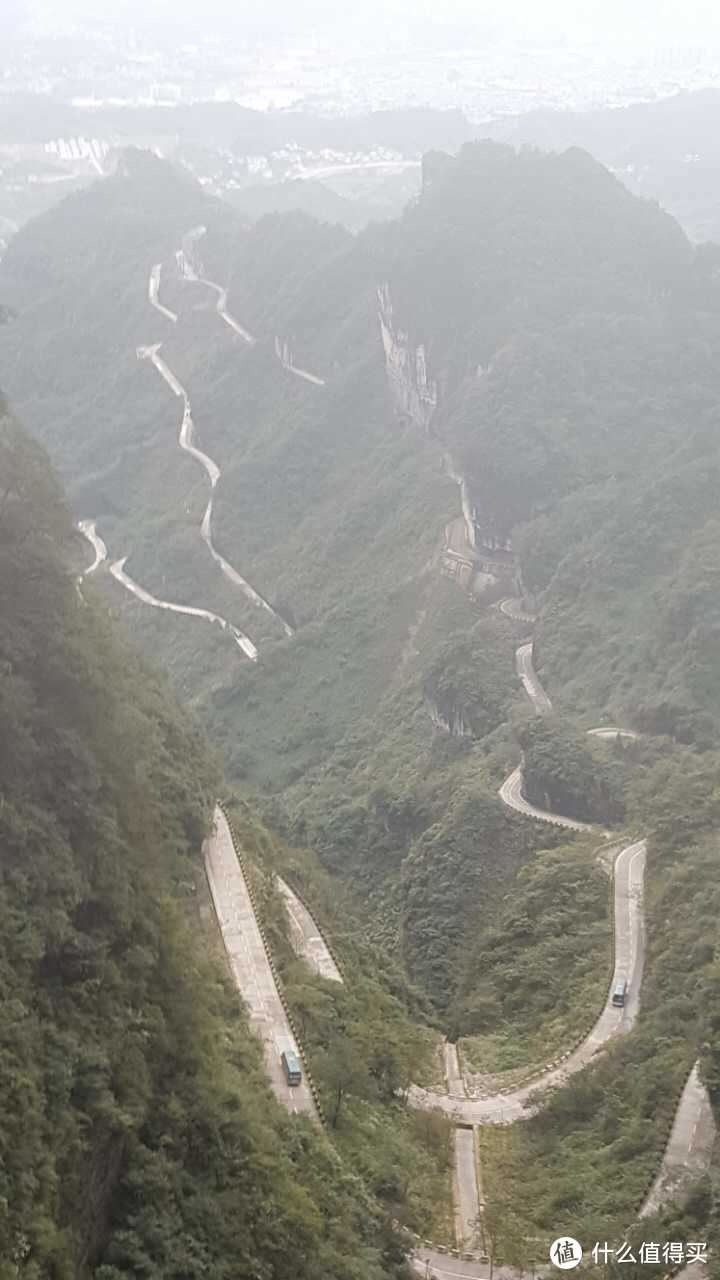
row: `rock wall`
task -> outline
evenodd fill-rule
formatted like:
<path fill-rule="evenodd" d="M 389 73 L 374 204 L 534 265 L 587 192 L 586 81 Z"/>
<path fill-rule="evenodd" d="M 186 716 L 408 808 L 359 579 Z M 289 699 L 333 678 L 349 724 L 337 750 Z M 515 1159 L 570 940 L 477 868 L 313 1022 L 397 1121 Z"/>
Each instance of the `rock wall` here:
<path fill-rule="evenodd" d="M 436 703 L 429 701 L 428 706 L 430 718 L 435 726 L 455 737 L 473 737 L 472 728 L 464 716 L 463 709 L 456 707 L 441 709 Z"/>
<path fill-rule="evenodd" d="M 412 349 L 409 344 L 409 333 L 395 326 L 389 285 L 385 283 L 377 290 L 378 304 L 378 315 L 385 357 L 385 363 L 389 389 L 397 410 L 408 417 L 418 426 L 427 428 L 437 406 L 438 395 L 436 381 L 429 378 L 424 344 Z"/>

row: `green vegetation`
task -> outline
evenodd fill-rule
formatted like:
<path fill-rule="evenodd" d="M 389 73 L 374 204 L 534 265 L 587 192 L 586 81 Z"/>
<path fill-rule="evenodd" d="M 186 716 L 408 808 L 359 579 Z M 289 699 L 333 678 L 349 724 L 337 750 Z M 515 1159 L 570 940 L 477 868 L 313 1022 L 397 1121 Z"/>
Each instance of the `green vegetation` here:
<path fill-rule="evenodd" d="M 617 824 L 624 817 L 623 772 L 620 762 L 609 755 L 606 746 L 591 744 L 592 740 L 552 718 L 543 717 L 527 723 L 518 734 L 524 754 L 523 787 L 527 799 L 543 808 L 586 821 Z"/>
<path fill-rule="evenodd" d="M 554 1237 L 559 1222 L 572 1221 L 578 1239 L 609 1239 L 628 1228 L 655 1172 L 682 1086 L 698 1054 L 716 1105 L 718 1077 L 716 946 L 717 942 L 719 850 L 714 830 L 719 818 L 716 787 L 718 759 L 715 755 L 699 765 L 693 759 L 673 761 L 673 794 L 664 798 L 649 842 L 646 905 L 647 952 L 640 1021 L 631 1035 L 622 1038 L 594 1063 L 552 1095 L 536 1117 L 512 1128 L 499 1155 L 490 1142 L 486 1153 L 487 1185 L 492 1196 L 496 1158 L 510 1165 L 498 1183 L 512 1181 L 522 1236 Z M 664 767 L 653 777 L 649 792 L 657 797 Z M 698 1222 L 707 1221 L 706 1204 Z"/>
<path fill-rule="evenodd" d="M 716 767 L 720 717 L 719 492 L 720 288 L 715 252 L 695 249 L 658 207 L 639 201 L 581 151 L 551 157 L 483 143 L 425 161 L 422 194 L 395 223 L 372 226 L 357 237 L 298 214 L 261 218 L 252 228 L 161 164 L 135 157 L 118 177 L 63 205 L 15 237 L 0 267 L 0 292 L 14 312 L 0 336 L 12 396 L 69 478 L 79 515 L 96 517 L 113 555 L 131 554 L 130 571 L 160 596 L 217 609 L 257 639 L 262 660 L 245 664 L 218 632 L 138 606 L 104 574 L 85 592 L 127 622 L 143 651 L 158 653 L 225 759 L 229 782 L 257 799 L 265 819 L 292 845 L 311 846 L 334 881 L 307 880 L 358 979 L 331 992 L 293 959 L 267 873 L 281 856 L 270 837 L 247 833 L 290 998 L 303 1026 L 344 1166 L 360 1170 L 369 1207 L 356 1249 L 358 1275 L 396 1266 L 394 1219 L 415 1226 L 446 1200 L 447 1132 L 410 1117 L 398 1101 L 411 1074 L 433 1072 L 424 1025 L 470 1038 L 469 1058 L 486 1069 L 521 1067 L 584 1029 L 607 973 L 607 887 L 588 847 L 506 811 L 496 790 L 524 749 L 528 797 L 588 820 L 653 831 L 648 872 L 648 963 L 639 1026 L 559 1093 L 500 1152 L 520 1190 L 507 1216 L 508 1173 L 497 1167 L 496 1223 L 527 1237 L 570 1217 L 589 1236 L 620 1230 L 653 1170 L 679 1086 L 700 1045 L 717 1106 L 714 1004 Z M 511 537 L 521 579 L 537 603 L 536 653 L 556 714 L 536 721 L 519 702 L 512 652 L 523 632 L 442 577 L 443 528 L 458 511 L 458 494 L 441 463 L 447 451 L 467 477 L 484 542 Z M 215 542 L 223 554 L 298 625 L 292 642 L 218 574 L 199 535 L 208 480 L 177 448 L 178 404 L 152 368 L 135 362 L 135 345 L 163 339 L 165 356 L 191 393 L 198 440 L 223 467 L 215 504 Z M 408 362 L 421 342 L 441 399 L 428 433 L 397 412 L 387 393 L 375 290 L 389 283 L 396 331 L 408 334 Z M 314 1196 L 330 1148 L 305 1135 L 281 1146 L 315 1208 L 303 1222 L 326 1275 L 344 1274 L 334 1244 L 347 1184 L 324 1216 Z M 202 221 L 209 229 L 201 247 L 210 274 L 229 285 L 231 308 L 258 336 L 250 349 L 220 324 L 207 289 L 180 284 L 171 262 L 182 232 Z M 275 334 L 291 341 L 298 361 L 328 378 L 323 390 L 291 378 L 272 353 Z M 173 329 L 146 305 L 147 271 L 162 257 L 164 298 L 182 314 Z M 630 748 L 588 740 L 584 730 L 599 722 L 635 726 L 652 740 Z M 208 799 L 203 770 L 186 763 L 176 777 L 193 779 L 193 836 L 203 828 Z"/>
<path fill-rule="evenodd" d="M 403 1274 L 401 1240 L 363 1180 L 307 1122 L 292 1123 L 268 1093 L 257 1045 L 234 991 L 199 946 L 193 904 L 200 848 L 218 775 L 197 734 L 175 707 L 166 687 L 118 649 L 101 617 L 80 599 L 64 562 L 72 541 L 71 521 L 42 454 L 5 416 L 0 427 L 0 591 L 13 604 L 0 623 L 0 708 L 4 730 L 0 750 L 0 968 L 4 992 L 0 1060 L 4 1105 L 0 1136 L 0 1276 L 117 1279 L 123 1276 L 234 1278 L 240 1275 L 375 1278 Z"/>
<path fill-rule="evenodd" d="M 613 954 L 608 876 L 598 863 L 597 840 L 560 847 L 540 854 L 518 874 L 511 893 L 498 905 L 496 919 L 467 951 L 454 1015 L 465 1036 L 461 1044 L 464 1061 L 472 1071 L 499 1072 L 548 1062 L 590 1024 L 606 998 Z"/>
<path fill-rule="evenodd" d="M 409 1110 L 405 1103 L 408 1085 L 431 1074 L 434 1039 L 424 1022 L 431 1014 L 426 1000 L 408 984 L 399 966 L 351 925 L 357 918 L 357 905 L 319 866 L 309 851 L 288 849 L 271 836 L 246 807 L 235 806 L 233 822 L 244 849 L 254 861 L 255 886 L 279 972 L 319 1089 L 333 1140 L 347 1168 L 353 1169 L 381 1205 L 385 1215 L 418 1233 L 450 1244 L 454 1240 L 450 1196 L 451 1126 L 443 1116 Z M 326 937 L 331 938 L 346 977 L 344 985 L 323 980 L 295 955 L 288 940 L 288 922 L 284 903 L 275 887 L 273 874 L 280 869 L 311 904 Z"/>

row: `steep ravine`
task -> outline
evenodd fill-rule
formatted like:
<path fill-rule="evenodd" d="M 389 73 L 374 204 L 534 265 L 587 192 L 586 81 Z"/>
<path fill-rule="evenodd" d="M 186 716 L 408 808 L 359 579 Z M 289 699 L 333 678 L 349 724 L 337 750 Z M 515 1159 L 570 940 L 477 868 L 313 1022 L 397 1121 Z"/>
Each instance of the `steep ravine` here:
<path fill-rule="evenodd" d="M 521 1087 L 481 1098 L 470 1096 L 472 1088 L 457 1071 L 448 1070 L 448 1092 L 442 1093 L 413 1087 L 410 1094 L 411 1104 L 425 1109 L 439 1107 L 458 1124 L 455 1148 L 455 1189 L 458 1200 L 457 1220 L 466 1247 L 474 1209 L 480 1202 L 477 1185 L 472 1185 L 476 1169 L 473 1143 L 466 1138 L 477 1124 L 507 1122 L 526 1116 L 531 1093 L 560 1085 L 590 1062 L 614 1037 L 630 1030 L 638 1014 L 644 952 L 641 908 L 646 844 L 641 840 L 627 844 L 616 854 L 614 867 L 615 961 L 613 981 L 622 975 L 630 983 L 626 1007 L 617 1010 L 608 1001 L 588 1036 L 565 1058 L 549 1067 Z M 640 1213 L 652 1212 L 672 1190 L 679 1167 L 701 1171 L 707 1158 L 707 1144 L 699 1151 L 696 1141 L 698 1126 L 713 1124 L 708 1099 L 695 1068 L 685 1087 L 658 1178 Z M 424 349 L 420 348 L 412 357 L 402 341 L 407 337 L 394 331 L 389 289 L 379 293 L 381 323 L 389 382 L 398 407 L 426 428 L 437 403 L 437 387 L 428 380 Z M 291 636 L 292 629 L 213 547 L 211 529 L 213 494 L 221 473 L 215 461 L 193 444 L 192 410 L 187 392 L 160 355 L 160 345 L 138 348 L 138 358 L 150 360 L 184 406 L 178 444 L 205 468 L 212 488 L 200 532 L 221 572 L 258 607 L 266 609 Z M 521 764 L 499 789 L 502 802 L 528 817 L 583 832 L 600 829 L 531 805 L 523 797 Z M 203 277 L 192 254 L 203 228 L 187 236 L 177 259 L 183 277 L 203 284 L 218 294 L 217 314 L 245 341 L 252 344 L 253 338 L 226 310 L 227 291 Z M 110 570 L 119 582 L 147 604 L 201 617 L 229 628 L 248 657 L 258 657 L 253 644 L 223 619 L 210 612 L 156 600 L 124 574 L 124 561 L 115 561 Z M 545 714 L 552 706 L 533 668 L 531 641 L 519 647 L 516 657 L 519 677 L 537 713 Z M 300 954 L 313 963 L 306 946 L 310 937 L 330 954 L 311 916 L 301 924 L 295 911 L 291 937 Z M 441 1275 L 458 1275 L 442 1254 L 420 1248 L 414 1260 Z M 294 365 L 287 345 L 276 338 L 276 352 L 282 366 L 305 380 L 323 386 L 323 380 Z M 79 526 L 94 548 L 95 558 L 85 575 L 98 569 L 108 554 L 91 521 Z M 160 267 L 152 270 L 147 293 L 152 304 L 174 324 L 178 317 L 159 301 Z M 463 516 L 472 546 L 474 523 L 470 500 L 463 479 L 453 474 L 460 487 Z M 225 901 L 216 875 L 214 897 L 226 947 L 229 900 Z M 251 972 L 268 964 L 268 955 L 245 950 L 244 962 Z M 484 1265 L 466 1260 L 462 1274 L 472 1277 L 487 1274 Z M 605 737 L 625 732 L 605 727 L 591 732 Z M 275 1038 L 268 1052 L 278 1063 L 278 1042 Z M 510 602 L 504 600 L 499 606 L 512 617 Z M 449 1054 L 449 1062 L 457 1067 L 457 1055 Z M 291 905 L 291 892 L 283 890 L 286 901 Z M 231 930 L 234 947 L 237 929 Z M 297 1106 L 294 1096 L 287 1105 Z M 230 871 L 224 868 L 227 884 Z"/>

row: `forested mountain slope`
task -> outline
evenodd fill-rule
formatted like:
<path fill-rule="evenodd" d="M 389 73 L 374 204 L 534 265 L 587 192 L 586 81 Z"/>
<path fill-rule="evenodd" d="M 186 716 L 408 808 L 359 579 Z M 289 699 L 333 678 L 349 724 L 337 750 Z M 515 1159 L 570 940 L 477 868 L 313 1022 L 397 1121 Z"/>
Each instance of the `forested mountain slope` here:
<path fill-rule="evenodd" d="M 163 684 L 118 646 L 102 616 L 81 598 L 66 565 L 73 538 L 70 516 L 42 452 L 8 417 L 3 404 L 0 420 L 0 717 L 0 969 L 3 990 L 0 1071 L 3 1105 L 0 1123 L 0 1277 L 118 1280 L 121 1276 L 230 1278 L 328 1275 L 346 1280 L 402 1274 L 402 1254 L 376 1203 L 307 1121 L 293 1125 L 268 1093 L 258 1047 L 236 997 L 199 938 L 195 897 L 202 875 L 200 850 L 219 778 L 216 763 Z"/>
<path fill-rule="evenodd" d="M 62 467 L 78 517 L 95 520 L 113 559 L 128 556 L 126 571 L 155 598 L 213 611 L 253 638 L 259 661 L 245 662 L 221 631 L 142 604 L 102 568 L 95 579 L 113 613 L 121 613 L 144 649 L 161 655 L 184 697 L 197 708 L 235 779 L 261 795 L 267 814 L 363 891 L 374 929 L 394 943 L 441 1008 L 473 1005 L 466 949 L 536 848 L 557 838 L 507 813 L 495 794 L 519 751 L 508 723 L 514 694 L 513 623 L 485 605 L 511 590 L 517 572 L 540 608 L 537 655 L 555 704 L 596 718 L 613 714 L 698 746 L 716 741 L 720 712 L 713 699 L 715 406 L 720 402 L 720 298 L 715 249 L 695 250 L 669 216 L 637 198 L 582 151 L 551 157 L 485 143 L 425 156 L 422 193 L 398 221 L 351 234 L 298 215 L 264 217 L 252 227 L 153 157 L 130 155 L 120 174 L 22 229 L 0 267 L 0 296 L 15 316 L 0 332 L 0 368 L 16 405 Z M 183 405 L 135 346 L 155 343 L 192 403 L 196 442 L 221 469 L 213 500 L 214 545 L 295 629 L 291 639 L 218 570 L 199 534 L 208 498 L 208 475 L 177 444 Z M 448 576 L 447 525 L 461 510 L 452 472 L 463 475 L 478 513 L 477 544 L 499 580 L 486 596 L 471 600 Z M 205 276 L 227 288 L 229 310 L 256 338 L 251 345 L 220 320 L 215 291 L 183 276 L 175 253 L 198 223 L 207 228 L 196 244 Z M 161 299 L 176 323 L 148 304 L 148 273 L 162 262 Z M 276 350 L 317 378 L 309 383 L 281 364 Z"/>

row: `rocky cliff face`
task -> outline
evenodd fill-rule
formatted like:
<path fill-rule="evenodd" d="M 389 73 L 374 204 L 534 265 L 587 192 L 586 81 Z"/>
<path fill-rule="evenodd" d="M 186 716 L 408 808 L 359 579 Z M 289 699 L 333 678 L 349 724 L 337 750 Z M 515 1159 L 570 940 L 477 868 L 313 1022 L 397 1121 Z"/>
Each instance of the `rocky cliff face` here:
<path fill-rule="evenodd" d="M 434 701 L 428 701 L 428 707 L 429 715 L 434 725 L 455 737 L 473 737 L 472 726 L 466 718 L 462 708 L 453 704 L 442 707 Z"/>
<path fill-rule="evenodd" d="M 407 332 L 397 327 L 394 322 L 390 287 L 386 282 L 378 290 L 378 315 L 385 356 L 385 361 L 389 387 L 397 410 L 407 416 L 418 426 L 427 428 L 437 406 L 437 382 L 428 377 L 427 362 L 424 344 L 411 349 Z"/>

